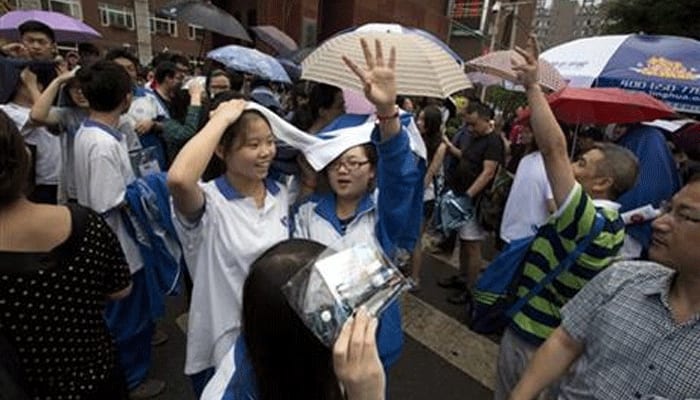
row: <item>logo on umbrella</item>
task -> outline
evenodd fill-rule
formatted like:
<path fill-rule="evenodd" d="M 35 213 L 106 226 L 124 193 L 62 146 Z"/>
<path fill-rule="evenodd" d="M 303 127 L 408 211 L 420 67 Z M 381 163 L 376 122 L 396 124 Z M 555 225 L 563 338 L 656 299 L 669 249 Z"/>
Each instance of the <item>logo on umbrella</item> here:
<path fill-rule="evenodd" d="M 693 68 L 688 69 L 682 62 L 670 60 L 663 57 L 654 56 L 647 60 L 646 65 L 639 63 L 637 64 L 637 68 L 631 68 L 629 69 L 643 75 L 680 80 L 696 80 L 700 79 L 700 74 L 696 74 L 697 70 Z"/>

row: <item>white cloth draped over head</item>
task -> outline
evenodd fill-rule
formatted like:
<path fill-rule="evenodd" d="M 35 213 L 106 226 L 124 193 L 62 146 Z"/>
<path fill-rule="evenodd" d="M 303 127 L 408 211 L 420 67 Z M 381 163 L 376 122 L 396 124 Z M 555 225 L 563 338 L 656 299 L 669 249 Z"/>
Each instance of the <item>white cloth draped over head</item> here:
<path fill-rule="evenodd" d="M 371 141 L 371 135 L 376 125 L 376 115 L 350 115 L 355 118 L 346 118 L 342 116 L 332 123 L 334 129 L 323 132 L 316 136 L 308 134 L 292 125 L 275 113 L 264 107 L 253 102 L 248 102 L 245 110 L 255 110 L 263 114 L 268 121 L 276 138 L 301 151 L 305 156 L 311 166 L 318 172 L 348 149 Z M 427 159 L 427 150 L 411 114 L 402 112 L 400 116 L 402 124 L 409 136 L 412 151 L 423 159 Z"/>

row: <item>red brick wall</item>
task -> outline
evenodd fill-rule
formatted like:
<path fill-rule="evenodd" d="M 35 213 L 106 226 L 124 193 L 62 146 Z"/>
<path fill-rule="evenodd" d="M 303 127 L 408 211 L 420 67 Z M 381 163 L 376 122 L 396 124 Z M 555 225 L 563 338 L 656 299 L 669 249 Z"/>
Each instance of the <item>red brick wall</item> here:
<path fill-rule="evenodd" d="M 82 6 L 84 21 L 93 27 L 101 33 L 103 37 L 93 42 L 104 51 L 117 47 L 122 47 L 127 43 L 135 52 L 137 44 L 137 40 L 136 29 L 132 30 L 116 28 L 111 26 L 107 27 L 101 25 L 98 4 L 102 3 L 119 6 L 125 6 L 133 9 L 133 0 L 107 0 L 103 2 L 93 1 L 83 1 Z M 188 34 L 188 24 L 180 21 L 177 22 L 177 37 L 171 37 L 170 35 L 152 34 L 151 39 L 152 50 L 157 53 L 167 47 L 171 51 L 181 53 L 185 55 L 195 57 L 199 54 L 202 42 L 198 40 L 190 40 Z M 152 11 L 154 15 L 158 8 L 169 2 L 169 0 L 153 0 L 149 2 Z M 205 51 L 211 48 L 211 35 L 207 35 L 204 44 Z"/>

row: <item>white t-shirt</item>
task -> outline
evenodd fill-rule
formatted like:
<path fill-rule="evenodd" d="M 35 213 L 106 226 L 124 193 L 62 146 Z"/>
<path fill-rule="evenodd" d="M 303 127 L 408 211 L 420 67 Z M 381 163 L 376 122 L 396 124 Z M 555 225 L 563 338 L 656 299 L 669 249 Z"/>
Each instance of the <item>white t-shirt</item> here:
<path fill-rule="evenodd" d="M 193 288 L 188 325 L 185 373 L 191 375 L 208 368 L 217 366 L 232 347 L 241 330 L 242 288 L 250 267 L 254 260 L 270 247 L 289 237 L 289 207 L 291 200 L 287 187 L 271 180 L 266 180 L 267 192 L 263 207 L 258 209 L 252 198 L 242 197 L 223 177 L 201 184 L 205 198 L 205 205 L 202 217 L 196 222 L 189 222 L 175 210 L 173 214 L 174 223 L 183 247 L 185 259 L 193 281 Z"/>
<path fill-rule="evenodd" d="M 125 136 L 116 129 L 88 119 L 82 124 L 76 135 L 74 145 L 74 168 L 78 202 L 82 205 L 88 207 L 101 214 L 118 238 L 132 274 L 139 270 L 143 267 L 143 261 L 136 242 L 129 234 L 118 208 L 122 206 L 125 200 L 126 190 L 127 185 L 135 180 L 128 154 Z"/>
<path fill-rule="evenodd" d="M 541 152 L 537 151 L 524 156 L 518 165 L 517 169 L 505 207 L 500 232 L 500 236 L 504 241 L 508 242 L 535 234 L 538 227 L 546 222 L 549 216 L 547 201 L 553 199 L 552 191 L 548 181 Z"/>
<path fill-rule="evenodd" d="M 45 127 L 31 124 L 30 117 L 31 109 L 14 103 L 0 105 L 0 107 L 14 122 L 24 139 L 26 144 L 36 146 L 36 176 L 35 183 L 38 185 L 58 185 L 61 172 L 61 147 L 60 138 L 56 135 L 51 134 Z"/>

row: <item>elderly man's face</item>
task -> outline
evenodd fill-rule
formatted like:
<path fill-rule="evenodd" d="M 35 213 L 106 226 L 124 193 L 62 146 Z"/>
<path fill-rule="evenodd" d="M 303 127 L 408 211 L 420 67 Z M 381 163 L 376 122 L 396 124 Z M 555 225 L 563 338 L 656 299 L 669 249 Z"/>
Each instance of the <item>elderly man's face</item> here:
<path fill-rule="evenodd" d="M 675 195 L 663 214 L 652 222 L 653 231 L 652 242 L 649 251 L 650 259 L 677 270 L 682 274 L 689 272 L 697 276 L 700 267 L 698 263 L 700 256 L 700 249 L 698 245 L 700 241 L 700 182 L 694 182 L 685 186 Z"/>
<path fill-rule="evenodd" d="M 39 32 L 26 32 L 21 36 L 21 41 L 27 50 L 30 57 L 34 60 L 44 60 L 44 61 L 53 59 L 55 50 L 55 44 L 50 37 L 43 33 Z"/>

